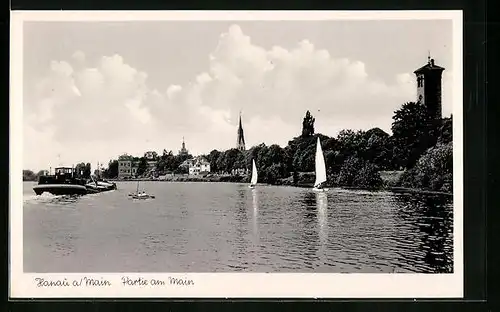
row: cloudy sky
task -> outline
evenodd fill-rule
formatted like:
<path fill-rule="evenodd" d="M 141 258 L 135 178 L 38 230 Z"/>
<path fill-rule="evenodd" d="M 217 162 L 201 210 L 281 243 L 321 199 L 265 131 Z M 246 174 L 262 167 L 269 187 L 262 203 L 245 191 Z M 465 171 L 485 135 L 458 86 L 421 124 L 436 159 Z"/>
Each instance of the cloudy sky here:
<path fill-rule="evenodd" d="M 24 168 L 35 170 L 78 162 L 105 163 L 125 152 L 140 156 L 146 151 L 178 150 L 184 136 L 188 148 L 194 155 L 216 149 L 224 150 L 235 146 L 238 113 L 241 109 L 247 147 L 262 143 L 284 145 L 301 131 L 301 122 L 307 109 L 316 117 L 315 131 L 334 137 L 341 129 L 367 129 L 377 126 L 390 133 L 392 114 L 402 103 L 416 99 L 416 84 L 413 71 L 426 63 L 429 49 L 437 64 L 446 68 L 443 77 L 443 115 L 451 113 L 452 39 L 452 21 L 415 20 L 411 21 L 243 21 L 87 22 L 24 22 L 24 113 Z"/>

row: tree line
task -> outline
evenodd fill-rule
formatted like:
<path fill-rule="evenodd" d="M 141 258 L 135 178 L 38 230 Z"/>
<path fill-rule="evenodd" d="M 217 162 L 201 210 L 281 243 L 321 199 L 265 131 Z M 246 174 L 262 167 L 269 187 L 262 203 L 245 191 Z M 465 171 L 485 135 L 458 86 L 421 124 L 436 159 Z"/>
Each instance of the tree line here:
<path fill-rule="evenodd" d="M 369 188 L 381 188 L 384 184 L 379 171 L 404 171 L 394 186 L 399 186 L 447 191 L 451 191 L 453 159 L 452 154 L 452 117 L 436 120 L 428 114 L 425 105 L 419 102 L 407 102 L 393 113 L 392 136 L 379 128 L 373 128 L 366 131 L 346 129 L 339 132 L 336 137 L 330 137 L 320 133 L 315 133 L 314 126 L 315 119 L 308 110 L 303 120 L 301 134 L 294 138 L 284 147 L 275 144 L 268 146 L 263 143 L 244 151 L 234 148 L 223 151 L 214 149 L 208 154 L 202 155 L 210 163 L 211 173 L 228 174 L 235 169 L 251 170 L 253 158 L 259 171 L 259 183 L 299 185 L 311 184 L 314 180 L 315 155 L 317 139 L 319 136 L 324 153 L 327 171 L 327 184 L 334 186 Z M 161 156 L 156 155 L 157 163 L 156 170 L 161 173 L 186 173 L 188 169 L 180 166 L 186 159 L 190 159 L 193 155 L 175 155 L 170 151 L 164 150 Z M 118 177 L 118 160 L 111 160 L 105 173 L 108 178 Z M 138 175 L 143 174 L 147 168 L 146 157 L 136 158 L 139 162 Z M 250 177 L 245 176 L 242 181 Z"/>
<path fill-rule="evenodd" d="M 384 186 L 379 171 L 405 171 L 395 185 L 416 188 L 426 188 L 436 190 L 450 191 L 452 183 L 452 117 L 436 120 L 427 114 L 426 106 L 418 102 L 408 102 L 393 114 L 392 136 L 379 128 L 373 128 L 367 131 L 344 129 L 335 138 L 314 132 L 314 118 L 308 110 L 303 120 L 302 133 L 288 142 L 286 146 L 260 144 L 245 151 L 234 149 L 223 151 L 214 150 L 205 156 L 210 163 L 212 171 L 226 173 L 235 168 L 251 169 L 252 159 L 255 159 L 259 174 L 259 181 L 263 183 L 296 185 L 311 184 L 314 180 L 315 156 L 317 137 L 320 139 L 326 162 L 328 185 L 335 186 L 370 188 L 379 188 Z"/>
<path fill-rule="evenodd" d="M 41 170 L 37 173 L 36 173 L 31 170 L 23 170 L 23 181 L 37 181 L 39 176 L 43 175 L 47 172 L 45 170 Z"/>

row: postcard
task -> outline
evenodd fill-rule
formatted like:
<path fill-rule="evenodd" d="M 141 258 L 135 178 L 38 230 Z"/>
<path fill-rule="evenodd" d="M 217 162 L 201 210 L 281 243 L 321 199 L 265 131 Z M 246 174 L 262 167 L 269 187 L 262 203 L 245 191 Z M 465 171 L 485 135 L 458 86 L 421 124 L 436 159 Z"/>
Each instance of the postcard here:
<path fill-rule="evenodd" d="M 463 296 L 463 184 L 462 11 L 83 11 L 11 11 L 10 194 L 10 298 L 121 297 L 146 298 L 459 298 Z"/>

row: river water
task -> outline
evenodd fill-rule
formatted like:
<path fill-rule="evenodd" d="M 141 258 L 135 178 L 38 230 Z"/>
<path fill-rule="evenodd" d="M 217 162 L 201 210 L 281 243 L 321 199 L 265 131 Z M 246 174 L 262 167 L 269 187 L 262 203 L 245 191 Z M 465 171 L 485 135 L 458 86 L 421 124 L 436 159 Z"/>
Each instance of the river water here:
<path fill-rule="evenodd" d="M 32 187 L 34 183 L 24 182 L 24 227 L 24 271 L 41 273 L 56 272 L 330 272 L 362 273 L 390 272 L 448 273 L 453 271 L 452 201 L 441 196 L 395 194 L 387 192 L 375 192 L 332 189 L 326 194 L 314 194 L 310 189 L 262 185 L 253 190 L 243 184 L 207 183 L 141 182 L 141 188 L 157 197 L 153 200 L 132 200 L 126 195 L 136 190 L 135 182 L 120 182 L 116 191 L 73 198 L 61 196 L 35 196 Z"/>

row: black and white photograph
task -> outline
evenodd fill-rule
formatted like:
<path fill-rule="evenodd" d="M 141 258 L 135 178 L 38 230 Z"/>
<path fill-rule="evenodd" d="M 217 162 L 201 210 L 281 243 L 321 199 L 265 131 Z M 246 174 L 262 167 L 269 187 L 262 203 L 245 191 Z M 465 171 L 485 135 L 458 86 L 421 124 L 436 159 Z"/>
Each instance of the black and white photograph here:
<path fill-rule="evenodd" d="M 12 14 L 11 155 L 11 295 L 35 297 L 80 296 L 215 296 L 396 297 L 405 295 L 458 297 L 463 295 L 462 214 L 462 15 L 460 11 L 344 12 L 136 12 L 18 12 Z"/>

